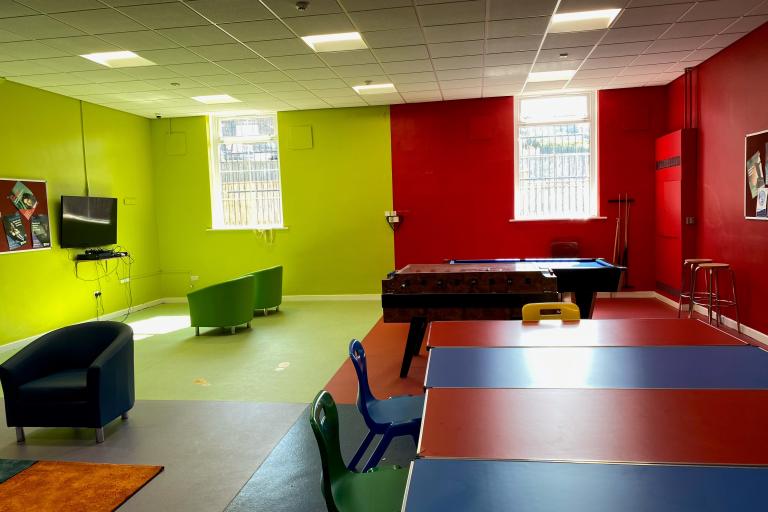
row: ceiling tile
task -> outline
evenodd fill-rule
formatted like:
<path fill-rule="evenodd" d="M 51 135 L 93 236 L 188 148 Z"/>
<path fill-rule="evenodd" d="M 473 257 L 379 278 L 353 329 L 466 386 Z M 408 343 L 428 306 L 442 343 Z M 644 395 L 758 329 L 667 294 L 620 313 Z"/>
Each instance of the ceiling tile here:
<path fill-rule="evenodd" d="M 387 62 L 409 60 L 415 60 L 429 58 L 429 53 L 426 46 L 422 45 L 415 45 L 411 46 L 403 46 L 388 48 L 373 49 L 373 52 L 378 59 L 382 62 Z"/>
<path fill-rule="evenodd" d="M 547 34 L 542 48 L 546 49 L 575 47 L 586 46 L 591 46 L 595 44 L 606 34 L 607 30 L 593 30 L 594 31 L 552 33 Z"/>
<path fill-rule="evenodd" d="M 325 52 L 322 54 L 322 58 L 328 65 L 335 66 L 365 64 L 372 64 L 377 62 L 373 54 L 370 50 L 353 50 L 355 51 L 331 52 Z"/>
<path fill-rule="evenodd" d="M 45 13 L 52 13 L 73 11 L 95 9 L 102 8 L 105 6 L 96 0 L 68 0 L 64 1 L 60 0 L 20 0 L 13 2 L 5 0 L 2 4 L 21 4 L 32 9 Z M 33 14 L 33 12 L 22 13 L 16 15 Z"/>
<path fill-rule="evenodd" d="M 358 96 L 356 92 L 344 82 L 342 80 L 342 85 L 337 88 L 323 89 L 317 91 L 316 94 L 320 97 L 324 99 L 335 98 L 348 98 L 352 97 L 357 98 Z"/>
<path fill-rule="evenodd" d="M 220 61 L 216 62 L 218 65 L 231 72 L 236 73 L 246 72 L 271 71 L 276 69 L 270 63 L 263 59 L 257 58 L 251 58 L 249 59 L 244 59 Z"/>
<path fill-rule="evenodd" d="M 351 12 L 355 11 L 379 9 L 410 6 L 413 4 L 412 0 L 340 0 L 346 9 L 346 10 Z"/>
<path fill-rule="evenodd" d="M 118 32 L 136 31 L 146 29 L 143 26 L 115 10 L 111 9 L 99 9 L 97 10 L 81 11 L 55 14 L 53 17 L 78 29 L 91 34 L 100 34 Z"/>
<path fill-rule="evenodd" d="M 316 15 L 331 14 L 343 12 L 336 0 L 312 0 L 306 9 L 302 11 L 297 9 L 295 0 L 263 0 L 266 5 L 275 12 L 277 16 L 282 18 L 295 17 L 304 17 Z"/>
<path fill-rule="evenodd" d="M 611 84 L 641 84 L 647 82 L 651 79 L 655 77 L 655 74 L 645 74 L 643 75 L 638 75 L 618 76 L 612 79 Z"/>
<path fill-rule="evenodd" d="M 162 65 L 178 64 L 203 62 L 205 59 L 183 48 L 174 48 L 170 49 L 148 50 L 139 52 L 139 55 L 157 64 Z"/>
<path fill-rule="evenodd" d="M 130 17 L 146 26 L 153 29 L 180 27 L 188 27 L 209 24 L 206 20 L 191 9 L 186 7 L 183 3 L 163 3 L 125 7 L 121 8 L 120 11 Z"/>
<path fill-rule="evenodd" d="M 337 75 L 333 71 L 326 67 L 317 67 L 319 68 L 295 69 L 285 72 L 295 80 L 313 80 L 337 78 Z"/>
<path fill-rule="evenodd" d="M 537 35 L 545 33 L 549 22 L 549 17 L 537 17 L 533 18 L 525 18 L 508 20 L 492 21 L 488 23 L 488 38 L 494 38 L 528 35 Z"/>
<path fill-rule="evenodd" d="M 436 81 L 437 79 L 433 72 L 422 72 L 418 73 L 392 74 L 391 73 L 390 77 L 395 84 L 411 83 Z"/>
<path fill-rule="evenodd" d="M 353 97 L 333 98 L 323 98 L 325 102 L 333 107 L 337 108 L 352 107 L 365 106 L 368 104 L 363 100 L 357 96 Z"/>
<path fill-rule="evenodd" d="M 527 77 L 529 69 L 527 69 L 524 73 L 513 75 L 485 76 L 483 79 L 484 87 L 517 87 L 521 89 Z"/>
<path fill-rule="evenodd" d="M 681 61 L 681 62 L 670 65 L 667 71 L 670 72 L 676 72 L 674 71 L 682 72 L 687 68 L 694 67 L 700 62 L 696 61 Z"/>
<path fill-rule="evenodd" d="M 748 32 L 753 30 L 768 21 L 768 16 L 748 16 L 738 20 L 737 22 L 727 28 L 727 29 L 722 32 L 726 34 Z"/>
<path fill-rule="evenodd" d="M 62 51 L 70 55 L 78 55 L 90 53 L 113 51 L 120 49 L 118 46 L 102 40 L 101 38 L 93 36 L 74 36 L 76 37 L 44 39 L 38 41 L 39 42 Z"/>
<path fill-rule="evenodd" d="M 201 85 L 206 86 L 216 85 L 214 84 L 206 84 L 199 80 L 181 76 L 171 79 L 150 79 L 143 81 L 154 86 L 159 90 L 168 91 L 172 91 L 176 89 L 186 89 L 200 87 Z M 172 83 L 179 85 L 171 85 Z"/>
<path fill-rule="evenodd" d="M 587 57 L 592 50 L 593 47 L 589 46 L 587 47 L 553 49 L 541 50 L 537 58 L 537 62 L 551 62 L 567 60 L 582 60 Z"/>
<path fill-rule="evenodd" d="M 461 69 L 467 68 L 482 67 L 483 65 L 483 55 L 476 55 L 474 56 L 451 57 L 443 58 L 436 58 L 432 60 L 436 70 Z"/>
<path fill-rule="evenodd" d="M 20 41 L 16 42 L 0 43 L 0 60 L 20 60 L 45 58 L 67 56 L 67 53 L 45 45 L 35 41 Z"/>
<path fill-rule="evenodd" d="M 118 93 L 141 92 L 157 90 L 157 87 L 153 86 L 153 85 L 143 81 L 125 81 L 121 82 L 115 82 L 110 84 L 109 87 L 112 93 Z"/>
<path fill-rule="evenodd" d="M 53 73 L 55 70 L 47 66 L 42 62 L 31 60 L 31 61 L 0 62 L 0 76 L 8 77 L 18 77 L 30 75 L 45 75 Z M 58 85 L 56 82 L 50 85 Z M 14 78 L 14 81 L 21 81 L 16 79 Z M 77 82 L 68 82 L 71 83 L 79 83 Z M 24 84 L 28 82 L 20 82 Z"/>
<path fill-rule="evenodd" d="M 530 71 L 531 66 L 527 64 L 523 64 L 519 65 L 512 65 L 502 66 L 486 67 L 484 70 L 484 76 L 488 78 L 500 78 L 502 77 L 520 79 L 525 79 Z"/>
<path fill-rule="evenodd" d="M 485 56 L 484 64 L 487 66 L 498 66 L 522 64 L 532 64 L 536 58 L 536 52 L 529 51 L 527 52 L 518 52 L 506 53 L 490 54 Z"/>
<path fill-rule="evenodd" d="M 526 83 L 524 90 L 525 93 L 532 92 L 559 91 L 567 84 L 567 81 L 552 81 L 550 82 L 530 82 Z"/>
<path fill-rule="evenodd" d="M 665 39 L 713 35 L 717 34 L 737 19 L 735 18 L 723 19 L 700 21 L 694 22 L 676 23 L 660 38 Z"/>
<path fill-rule="evenodd" d="M 14 18 L 10 18 L 0 19 L 0 31 L 6 31 L 23 38 L 35 39 L 52 38 L 84 35 L 81 31 L 66 25 L 45 15 L 37 15 Z"/>
<path fill-rule="evenodd" d="M 379 64 L 366 64 L 362 65 L 350 65 L 336 66 L 332 69 L 341 77 L 355 77 L 367 75 L 383 75 L 384 72 Z"/>
<path fill-rule="evenodd" d="M 519 51 L 538 50 L 540 44 L 543 36 L 523 36 L 521 37 L 517 37 L 490 39 L 486 40 L 486 53 L 499 53 Z"/>
<path fill-rule="evenodd" d="M 234 41 L 229 35 L 212 25 L 204 26 L 165 29 L 157 30 L 160 34 L 174 41 L 183 46 L 194 46 L 211 45 L 233 43 Z"/>
<path fill-rule="evenodd" d="M 738 33 L 736 34 L 724 34 L 718 35 L 714 37 L 701 46 L 701 48 L 724 48 L 732 44 L 737 40 L 744 36 L 744 33 Z"/>
<path fill-rule="evenodd" d="M 628 55 L 637 55 L 641 53 L 649 46 L 649 42 L 635 42 L 631 43 L 623 43 L 606 45 L 602 44 L 596 47 L 591 56 L 595 58 L 610 57 L 618 57 Z"/>
<path fill-rule="evenodd" d="M 469 78 L 471 79 L 449 80 L 441 80 L 439 83 L 442 90 L 450 89 L 471 88 L 482 87 L 483 79 L 481 78 Z"/>
<path fill-rule="evenodd" d="M 318 67 L 324 67 L 325 65 L 322 60 L 312 53 L 311 55 L 276 56 L 269 59 L 273 64 L 282 69 L 296 69 Z"/>
<path fill-rule="evenodd" d="M 709 20 L 723 18 L 730 18 L 744 14 L 761 3 L 762 0 L 716 0 L 712 1 L 700 1 L 689 10 L 683 17 L 681 21 L 692 21 Z"/>
<path fill-rule="evenodd" d="M 132 77 L 145 80 L 145 81 L 153 79 L 166 79 L 180 77 L 178 73 L 163 66 L 148 66 L 144 67 L 140 67 L 124 68 L 123 73 Z"/>
<path fill-rule="evenodd" d="M 139 31 L 132 32 L 101 34 L 99 37 L 123 49 L 134 51 L 177 48 L 178 44 L 153 31 Z"/>
<path fill-rule="evenodd" d="M 217 74 L 223 72 L 222 68 L 210 62 L 205 62 L 201 63 L 175 64 L 166 66 L 171 70 L 187 76 L 201 76 Z"/>
<path fill-rule="evenodd" d="M 683 61 L 703 61 L 708 59 L 713 56 L 717 53 L 723 49 L 717 48 L 710 48 L 708 49 L 704 49 L 696 50 L 689 54 Z"/>
<path fill-rule="evenodd" d="M 286 18 L 284 21 L 290 28 L 300 36 L 323 34 L 352 32 L 357 30 L 346 15 L 342 14 L 330 14 L 326 15 L 320 15 L 290 18 Z"/>
<path fill-rule="evenodd" d="M 575 89 L 598 88 L 605 84 L 605 79 L 601 78 L 594 78 L 590 79 L 575 79 L 571 80 L 568 84 L 568 89 Z"/>
<path fill-rule="evenodd" d="M 68 57 L 49 58 L 36 60 L 35 62 L 57 72 L 68 72 L 94 70 L 103 69 L 103 66 L 83 58 L 76 56 L 66 56 Z"/>
<path fill-rule="evenodd" d="M 485 0 L 472 0 L 447 3 L 443 3 L 419 6 L 417 9 L 421 22 L 423 26 L 454 24 L 458 22 L 481 22 L 485 20 L 486 10 L 486 4 Z"/>
<path fill-rule="evenodd" d="M 74 72 L 69 74 L 74 78 L 82 78 L 88 82 L 97 83 L 106 83 L 122 81 L 133 80 L 133 78 L 116 69 L 102 69 L 104 70 L 88 71 Z"/>
<path fill-rule="evenodd" d="M 676 22 L 694 3 L 684 3 L 682 4 L 660 5 L 647 7 L 631 8 L 623 10 L 613 25 L 613 28 L 641 26 Z"/>
<path fill-rule="evenodd" d="M 582 62 L 581 60 L 562 60 L 564 61 L 546 62 L 536 62 L 530 71 L 537 72 L 563 71 L 568 70 L 578 70 Z"/>
<path fill-rule="evenodd" d="M 405 99 L 406 102 L 411 103 L 425 102 L 440 101 L 443 99 L 441 94 L 439 90 L 434 91 L 401 92 L 401 96 Z"/>
<path fill-rule="evenodd" d="M 251 0 L 191 0 L 187 2 L 191 7 L 216 23 L 221 23 L 270 19 L 274 19 L 274 17 L 260 2 Z"/>
<path fill-rule="evenodd" d="M 343 80 L 336 78 L 329 79 L 305 80 L 300 81 L 300 84 L 309 89 L 313 91 L 317 90 L 330 89 L 336 89 L 341 88 L 346 86 L 346 84 Z M 351 92 L 355 93 L 353 90 Z"/>
<path fill-rule="evenodd" d="M 14 76 L 8 72 L 5 66 L 12 64 L 27 65 L 35 65 L 32 63 L 19 62 L 21 63 L 6 63 L 0 64 L 0 72 L 12 78 L 14 82 L 25 84 L 35 87 L 41 87 L 61 85 L 73 85 L 86 83 L 90 80 L 74 76 L 70 73 L 44 74 L 30 74 L 26 71 L 21 71 L 25 76 Z"/>
<path fill-rule="evenodd" d="M 306 54 L 315 54 L 301 39 L 295 37 L 288 39 L 279 39 L 264 41 L 254 41 L 246 43 L 248 47 L 250 47 L 263 57 L 267 57 L 291 55 Z"/>
<path fill-rule="evenodd" d="M 245 42 L 252 41 L 266 41 L 266 40 L 291 38 L 295 36 L 278 20 L 265 20 L 261 21 L 253 21 L 232 23 L 220 24 L 222 28 L 233 35 L 240 40 Z"/>
<path fill-rule="evenodd" d="M 419 27 L 419 24 L 415 9 L 411 7 L 403 7 L 398 8 L 353 12 L 349 14 L 360 31 L 372 31 L 405 28 Z"/>
<path fill-rule="evenodd" d="M 515 84 L 488 86 L 483 86 L 483 97 L 492 97 L 515 96 L 519 94 L 522 88 L 523 83 L 515 83 Z"/>
<path fill-rule="evenodd" d="M 687 50 L 685 51 L 679 51 L 663 53 L 656 53 L 639 55 L 632 65 L 664 64 L 669 64 L 677 62 L 691 53 L 691 52 Z"/>
<path fill-rule="evenodd" d="M 413 28 L 407 29 L 399 29 L 379 31 L 364 32 L 362 36 L 370 48 L 380 48 L 397 47 L 413 45 L 424 44 L 425 41 L 420 30 Z"/>
<path fill-rule="evenodd" d="M 576 79 L 586 79 L 607 78 L 611 78 L 619 74 L 624 68 L 622 67 L 618 67 L 616 68 L 588 69 L 580 69 L 573 78 Z"/>
<path fill-rule="evenodd" d="M 424 35 L 428 43 L 436 43 L 458 41 L 464 41 L 482 39 L 485 37 L 485 23 L 467 23 L 465 24 L 460 24 L 424 27 Z"/>
<path fill-rule="evenodd" d="M 584 11 L 625 7 L 629 2 L 629 0 L 561 0 L 558 10 L 558 12 L 567 12 Z"/>
<path fill-rule="evenodd" d="M 669 66 L 669 63 L 638 65 L 634 62 L 633 65 L 625 68 L 619 75 L 620 76 L 640 75 L 653 74 L 664 72 Z"/>
<path fill-rule="evenodd" d="M 493 20 L 543 16 L 552 16 L 557 0 L 489 0 L 489 19 Z"/>
<path fill-rule="evenodd" d="M 239 73 L 239 76 L 252 82 L 257 83 L 264 83 L 285 82 L 292 81 L 291 77 L 280 71 L 264 71 L 266 72 L 246 73 Z"/>
<path fill-rule="evenodd" d="M 637 27 L 618 28 L 610 29 L 607 35 L 602 39 L 602 44 L 610 44 L 645 41 L 653 41 L 663 34 L 671 25 L 669 24 L 663 24 L 659 25 L 653 25 Z"/>
<path fill-rule="evenodd" d="M 452 89 L 443 90 L 442 93 L 444 100 L 454 100 L 461 99 L 478 98 L 482 96 L 482 92 L 480 87 L 476 87 L 472 88 Z"/>
<path fill-rule="evenodd" d="M 31 9 L 13 1 L 2 1 L 0 4 L 0 18 L 25 16 L 37 14 L 33 9 Z"/>
<path fill-rule="evenodd" d="M 255 58 L 257 57 L 252 50 L 240 44 L 235 43 L 231 44 L 224 44 L 200 46 L 192 46 L 188 47 L 189 50 L 210 60 L 215 61 L 219 61 L 240 59 Z"/>
<path fill-rule="evenodd" d="M 414 73 L 428 71 L 433 71 L 431 60 L 425 59 L 427 60 L 402 61 L 382 63 L 382 67 L 386 73 Z M 434 64 L 437 68 L 437 63 Z"/>
<path fill-rule="evenodd" d="M 459 69 L 449 70 L 441 70 L 436 72 L 437 78 L 442 81 L 447 80 L 470 79 L 483 77 L 484 68 L 478 67 L 476 68 Z"/>
<path fill-rule="evenodd" d="M 343 77 L 344 81 L 350 86 L 362 85 L 367 83 L 374 84 L 383 84 L 390 83 L 393 81 L 385 75 L 376 75 L 372 74 L 370 75 L 363 75 L 351 77 Z"/>
<path fill-rule="evenodd" d="M 419 83 L 402 84 L 398 85 L 398 91 L 403 92 L 413 92 L 430 91 L 439 90 L 438 82 L 417 82 Z"/>
<path fill-rule="evenodd" d="M 429 45 L 429 52 L 433 58 L 450 57 L 477 55 L 482 55 L 484 52 L 484 40 L 476 40 L 474 41 L 468 41 L 452 42 L 432 44 Z"/>
<path fill-rule="evenodd" d="M 761 5 L 751 10 L 748 14 L 751 15 L 768 15 L 768 1 L 764 1 Z"/>
<path fill-rule="evenodd" d="M 691 50 L 695 49 L 707 42 L 711 38 L 708 36 L 699 36 L 701 37 L 669 39 L 660 39 L 651 44 L 645 52 L 646 53 L 664 53 L 676 51 Z"/>
<path fill-rule="evenodd" d="M 634 60 L 636 56 L 621 56 L 619 57 L 595 58 L 590 58 L 585 61 L 581 69 L 587 70 L 590 69 L 597 69 L 606 68 L 623 67 L 631 64 Z"/>

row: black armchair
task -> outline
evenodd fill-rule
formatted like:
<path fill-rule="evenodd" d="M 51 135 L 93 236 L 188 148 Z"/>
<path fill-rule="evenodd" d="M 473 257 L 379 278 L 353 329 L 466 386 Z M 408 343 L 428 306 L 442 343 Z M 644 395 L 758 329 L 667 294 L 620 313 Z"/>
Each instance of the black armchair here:
<path fill-rule="evenodd" d="M 16 428 L 18 442 L 24 442 L 24 426 L 47 427 L 87 427 L 96 429 L 97 442 L 104 442 L 103 427 L 118 416 L 126 418 L 135 401 L 133 341 L 133 331 L 128 325 L 110 321 L 98 321 L 69 326 L 46 334 L 28 345 L 0 366 L 0 379 L 4 391 L 7 426 Z"/>

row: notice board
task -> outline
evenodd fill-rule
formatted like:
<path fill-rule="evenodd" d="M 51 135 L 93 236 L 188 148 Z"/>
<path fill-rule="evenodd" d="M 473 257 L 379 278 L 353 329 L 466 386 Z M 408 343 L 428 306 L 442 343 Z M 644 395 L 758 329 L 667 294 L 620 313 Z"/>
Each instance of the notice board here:
<path fill-rule="evenodd" d="M 14 179 L 0 178 L 0 254 L 47 249 L 51 248 L 51 235 L 46 182 L 41 180 Z"/>
<path fill-rule="evenodd" d="M 768 220 L 768 188 L 766 184 L 766 163 L 768 159 L 768 130 L 760 132 L 748 134 L 745 139 L 745 188 L 744 195 L 745 199 L 744 214 L 746 219 L 753 219 Z"/>

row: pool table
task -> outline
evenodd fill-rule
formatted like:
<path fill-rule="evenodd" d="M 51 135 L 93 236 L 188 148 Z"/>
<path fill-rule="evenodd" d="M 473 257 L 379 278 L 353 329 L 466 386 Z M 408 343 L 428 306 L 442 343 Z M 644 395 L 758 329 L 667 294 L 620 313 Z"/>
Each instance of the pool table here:
<path fill-rule="evenodd" d="M 594 305 L 594 300 L 597 292 L 614 292 L 618 290 L 623 267 L 616 266 L 600 258 L 532 258 L 530 259 L 487 259 L 465 260 L 451 260 L 450 264 L 487 264 L 491 265 L 521 262 L 530 263 L 551 271 L 557 277 L 557 289 L 559 293 L 568 292 L 573 293 L 573 301 L 579 306 L 582 318 L 591 318 Z"/>

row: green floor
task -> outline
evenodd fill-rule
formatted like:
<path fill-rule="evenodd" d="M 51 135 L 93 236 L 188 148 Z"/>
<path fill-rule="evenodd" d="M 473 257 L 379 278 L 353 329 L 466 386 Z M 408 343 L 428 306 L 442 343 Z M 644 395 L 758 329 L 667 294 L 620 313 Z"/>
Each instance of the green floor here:
<path fill-rule="evenodd" d="M 137 312 L 126 321 L 133 326 L 136 337 L 136 398 L 140 400 L 216 400 L 308 403 L 332 376 L 347 357 L 347 348 L 350 338 L 362 338 L 374 325 L 381 313 L 380 301 L 320 301 L 316 302 L 285 302 L 279 312 L 253 318 L 251 329 L 239 328 L 234 336 L 220 329 L 201 329 L 201 337 L 195 337 L 193 328 L 189 328 L 187 304 L 165 304 Z M 14 351 L 0 352 L 0 362 L 10 357 Z"/>

